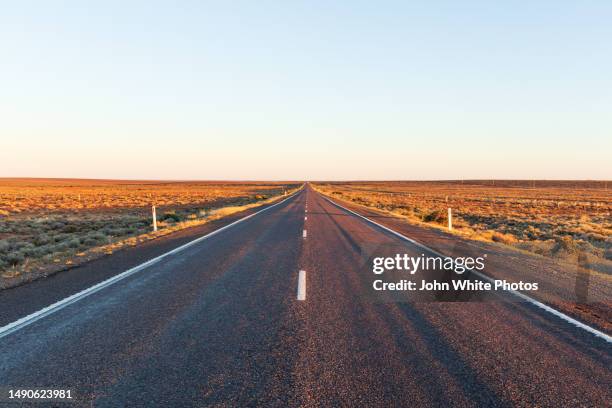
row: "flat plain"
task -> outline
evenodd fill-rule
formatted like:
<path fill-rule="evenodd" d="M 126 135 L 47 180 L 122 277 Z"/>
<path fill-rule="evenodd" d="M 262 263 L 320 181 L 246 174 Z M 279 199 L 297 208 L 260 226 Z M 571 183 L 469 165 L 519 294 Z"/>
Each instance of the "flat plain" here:
<path fill-rule="evenodd" d="M 291 191 L 300 185 L 293 183 L 255 182 L 187 182 L 137 181 L 66 179 L 0 179 L 0 288 L 13 286 L 67 268 L 126 246 L 131 246 L 180 229 L 196 225 L 266 202 Z M 152 233 L 152 205 L 156 205 L 158 232 Z"/>
<path fill-rule="evenodd" d="M 452 232 L 468 239 L 493 242 L 575 264 L 610 275 L 612 271 L 612 193 L 608 188 L 608 182 L 601 181 L 481 180 L 461 181 L 418 182 L 371 182 L 315 183 L 316 188 L 327 195 L 367 207 L 378 209 L 404 218 L 410 222 L 426 225 L 433 228 L 448 229 L 448 208 L 452 209 Z"/>

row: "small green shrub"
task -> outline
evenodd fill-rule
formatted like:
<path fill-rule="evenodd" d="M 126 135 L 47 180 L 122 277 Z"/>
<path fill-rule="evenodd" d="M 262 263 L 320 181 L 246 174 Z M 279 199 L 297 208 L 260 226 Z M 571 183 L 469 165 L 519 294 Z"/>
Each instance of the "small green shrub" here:
<path fill-rule="evenodd" d="M 557 254 L 572 255 L 581 252 L 575 240 L 570 236 L 564 236 L 556 239 L 555 245 L 552 250 L 553 254 Z"/>
<path fill-rule="evenodd" d="M 438 210 L 434 210 L 422 216 L 422 220 L 425 222 L 433 222 L 442 224 L 446 222 L 447 220 L 447 214 L 443 211 Z"/>
<path fill-rule="evenodd" d="M 78 248 L 81 244 L 81 240 L 78 238 L 73 238 L 68 241 L 67 240 L 67 245 L 71 248 Z"/>
<path fill-rule="evenodd" d="M 160 218 L 161 221 L 168 222 L 181 222 L 183 217 L 180 216 L 174 212 L 170 212 L 168 213 L 164 213 Z"/>
<path fill-rule="evenodd" d="M 5 262 L 6 262 L 11 266 L 16 266 L 24 261 L 24 255 L 19 252 L 11 252 L 3 257 Z"/>
<path fill-rule="evenodd" d="M 37 246 L 43 246 L 48 244 L 51 242 L 51 238 L 46 234 L 43 234 L 36 236 L 34 240 L 34 244 Z"/>

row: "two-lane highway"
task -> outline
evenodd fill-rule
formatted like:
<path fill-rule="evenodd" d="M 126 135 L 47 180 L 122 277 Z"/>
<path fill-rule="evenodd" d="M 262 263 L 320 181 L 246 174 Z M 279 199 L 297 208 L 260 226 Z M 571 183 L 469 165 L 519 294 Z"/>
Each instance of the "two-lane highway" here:
<path fill-rule="evenodd" d="M 21 388 L 70 388 L 83 406 L 237 406 L 250 405 L 301 406 L 604 406 L 612 400 L 611 344 L 525 302 L 518 302 L 509 295 L 478 297 L 469 302 L 435 302 L 431 299 L 404 298 L 382 299 L 372 295 L 370 257 L 400 251 L 418 255 L 424 251 L 338 207 L 307 186 L 303 191 L 282 203 L 191 246 L 24 327 L 0 339 L 0 385 Z M 304 284 L 302 300 L 297 285 Z"/>

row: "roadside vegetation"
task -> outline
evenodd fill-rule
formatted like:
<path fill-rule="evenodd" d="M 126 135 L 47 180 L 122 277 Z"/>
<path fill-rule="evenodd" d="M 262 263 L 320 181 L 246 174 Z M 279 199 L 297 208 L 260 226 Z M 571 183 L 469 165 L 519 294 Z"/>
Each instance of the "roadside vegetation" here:
<path fill-rule="evenodd" d="M 267 183 L 186 182 L 155 182 L 79 180 L 19 179 L 0 179 L 0 288 L 12 286 L 112 252 L 125 246 L 131 246 L 188 227 L 204 223 L 273 200 L 298 188 L 299 184 Z M 156 205 L 158 232 L 152 232 L 151 205 Z"/>
<path fill-rule="evenodd" d="M 612 193 L 607 187 L 607 182 L 581 181 L 488 181 L 426 182 L 374 182 L 318 183 L 314 185 L 319 191 L 333 197 L 400 216 L 411 222 L 424 224 L 433 228 L 447 229 L 448 207 L 453 209 L 453 233 L 471 239 L 495 242 L 553 258 L 582 265 L 612 275 Z"/>

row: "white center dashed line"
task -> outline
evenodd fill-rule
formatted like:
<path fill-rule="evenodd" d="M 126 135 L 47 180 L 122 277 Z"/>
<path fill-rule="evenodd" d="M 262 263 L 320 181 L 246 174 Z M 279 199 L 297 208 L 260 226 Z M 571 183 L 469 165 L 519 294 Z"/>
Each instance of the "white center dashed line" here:
<path fill-rule="evenodd" d="M 303 238 L 306 238 L 307 236 L 307 230 L 303 230 Z"/>
<path fill-rule="evenodd" d="M 306 273 L 304 270 L 300 270 L 299 273 L 298 283 L 297 296 L 297 300 L 302 301 L 306 299 Z"/>

